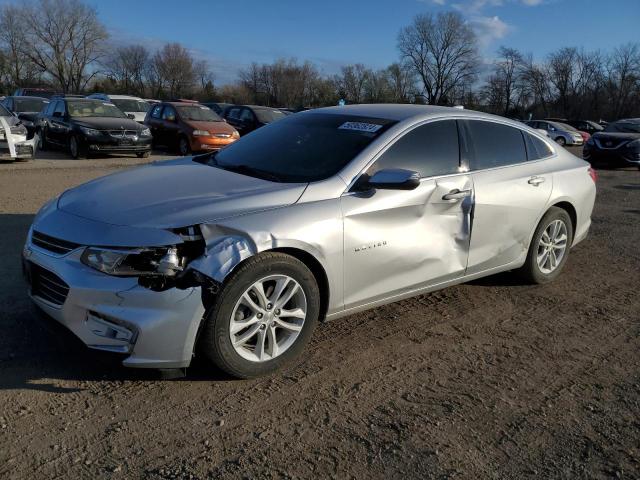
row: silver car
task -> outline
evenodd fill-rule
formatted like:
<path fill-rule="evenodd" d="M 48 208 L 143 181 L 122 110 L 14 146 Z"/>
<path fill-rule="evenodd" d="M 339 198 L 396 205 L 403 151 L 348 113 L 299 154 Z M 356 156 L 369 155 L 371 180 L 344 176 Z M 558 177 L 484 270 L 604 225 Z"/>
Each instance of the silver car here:
<path fill-rule="evenodd" d="M 545 283 L 557 277 L 567 260 L 570 248 L 586 237 L 595 196 L 595 175 L 588 164 L 521 123 L 466 110 L 416 105 L 358 105 L 314 110 L 293 115 L 255 131 L 218 153 L 160 162 L 103 177 L 67 191 L 44 206 L 34 219 L 22 255 L 32 300 L 47 314 L 68 327 L 89 347 L 124 354 L 124 366 L 178 369 L 189 365 L 196 351 L 230 374 L 244 378 L 269 373 L 299 356 L 319 320 L 328 320 L 503 271 L 515 270 L 530 282 Z"/>
<path fill-rule="evenodd" d="M 583 145 L 584 140 L 582 135 L 573 127 L 569 125 L 560 122 L 543 120 L 526 121 L 526 123 L 533 128 L 546 131 L 549 137 L 553 139 L 557 143 L 562 146 L 578 146 Z"/>

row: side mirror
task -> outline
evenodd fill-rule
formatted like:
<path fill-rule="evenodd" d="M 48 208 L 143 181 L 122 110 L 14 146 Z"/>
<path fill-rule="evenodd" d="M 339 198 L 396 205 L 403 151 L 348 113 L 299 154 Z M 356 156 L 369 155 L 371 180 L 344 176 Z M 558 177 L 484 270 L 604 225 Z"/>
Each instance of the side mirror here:
<path fill-rule="evenodd" d="M 134 120 L 135 120 L 135 115 L 133 114 L 127 114 L 127 118 Z"/>
<path fill-rule="evenodd" d="M 420 174 L 414 171 L 402 169 L 384 169 L 377 172 L 368 180 L 367 185 L 372 188 L 376 189 L 399 190 L 412 190 L 416 188 L 420 185 Z"/>

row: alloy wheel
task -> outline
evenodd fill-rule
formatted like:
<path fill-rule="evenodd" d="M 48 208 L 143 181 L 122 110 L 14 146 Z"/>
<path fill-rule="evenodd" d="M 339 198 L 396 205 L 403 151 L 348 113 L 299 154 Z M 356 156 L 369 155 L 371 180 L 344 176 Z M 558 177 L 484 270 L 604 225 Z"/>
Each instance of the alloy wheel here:
<path fill-rule="evenodd" d="M 542 234 L 539 241 L 537 255 L 537 263 L 541 272 L 547 275 L 551 273 L 560 265 L 568 247 L 568 237 L 566 224 L 561 219 L 556 219 L 549 224 L 545 229 Z"/>
<path fill-rule="evenodd" d="M 284 353 L 296 341 L 303 327 L 307 314 L 307 301 L 304 291 L 298 282 L 289 276 L 277 274 L 265 277 L 255 282 L 244 292 L 236 303 L 231 316 L 229 332 L 232 345 L 235 351 L 246 360 L 257 362 L 265 362 L 273 359 Z"/>

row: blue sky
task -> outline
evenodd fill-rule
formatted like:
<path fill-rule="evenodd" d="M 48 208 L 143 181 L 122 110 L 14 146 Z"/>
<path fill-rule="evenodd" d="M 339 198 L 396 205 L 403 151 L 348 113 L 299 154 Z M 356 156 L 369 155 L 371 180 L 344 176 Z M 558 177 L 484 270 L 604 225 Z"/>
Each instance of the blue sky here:
<path fill-rule="evenodd" d="M 559 46 L 576 46 L 591 50 L 596 49 L 609 50 L 618 45 L 632 41 L 639 42 L 640 0 L 332 0 L 182 0 L 89 0 L 117 42 L 131 42 L 142 43 L 153 49 L 169 41 L 179 41 L 197 56 L 210 62 L 218 84 L 235 80 L 238 70 L 252 61 L 270 62 L 279 57 L 292 57 L 312 60 L 326 74 L 336 73 L 341 65 L 360 62 L 372 67 L 383 67 L 397 60 L 396 42 L 398 31 L 420 12 L 455 10 L 460 11 L 476 29 L 484 57 L 490 58 L 500 45 L 512 46 L 541 58 Z"/>

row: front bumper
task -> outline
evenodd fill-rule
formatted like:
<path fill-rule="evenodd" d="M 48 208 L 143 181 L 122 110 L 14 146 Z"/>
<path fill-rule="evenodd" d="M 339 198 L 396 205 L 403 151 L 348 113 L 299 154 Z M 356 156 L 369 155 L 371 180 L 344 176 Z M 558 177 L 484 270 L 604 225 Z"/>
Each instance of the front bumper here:
<path fill-rule="evenodd" d="M 192 151 L 214 151 L 219 150 L 234 142 L 239 139 L 231 137 L 227 138 L 219 138 L 211 136 L 192 136 L 190 139 L 190 144 Z"/>
<path fill-rule="evenodd" d="M 140 286 L 136 278 L 127 278 L 110 276 L 94 270 L 80 262 L 80 257 L 85 247 L 79 247 L 67 254 L 58 255 L 34 245 L 30 231 L 23 252 L 23 264 L 30 287 L 29 294 L 39 308 L 73 332 L 89 348 L 126 354 L 123 365 L 131 367 L 162 368 L 179 368 L 189 366 L 192 356 L 196 335 L 204 314 L 200 287 L 182 290 L 174 288 L 161 292 L 153 291 Z M 56 290 L 54 295 L 47 288 L 51 286 Z M 53 285 L 42 280 L 43 276 L 49 282 L 54 281 Z M 55 285 L 63 285 L 62 290 Z"/>
<path fill-rule="evenodd" d="M 87 149 L 92 152 L 115 153 L 143 153 L 151 150 L 152 146 L 152 136 L 146 137 L 118 138 L 106 134 L 102 134 L 98 136 L 85 137 L 83 140 Z"/>

